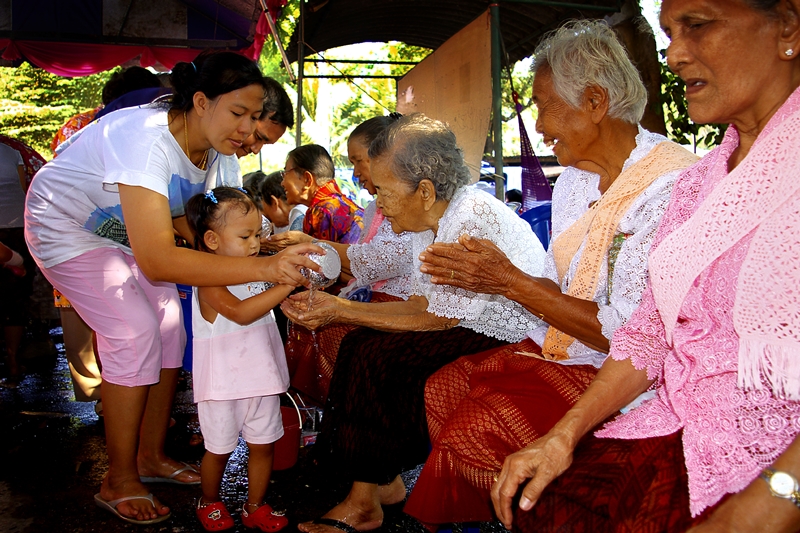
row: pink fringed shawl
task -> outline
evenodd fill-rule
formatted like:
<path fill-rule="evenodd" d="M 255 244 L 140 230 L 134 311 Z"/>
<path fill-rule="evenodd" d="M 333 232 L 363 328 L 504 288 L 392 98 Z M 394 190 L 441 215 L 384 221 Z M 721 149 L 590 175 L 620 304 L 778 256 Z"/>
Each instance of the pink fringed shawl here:
<path fill-rule="evenodd" d="M 733 317 L 734 327 L 739 339 L 738 383 L 743 389 L 761 389 L 763 375 L 776 397 L 800 400 L 800 104 L 799 88 L 770 121 L 742 162 L 722 180 L 689 220 L 666 238 L 650 255 L 649 266 L 652 291 L 665 327 L 667 339 L 670 343 L 681 306 L 698 276 L 713 262 L 745 236 L 755 232 L 737 282 Z M 686 172 L 699 172 L 697 164 Z"/>

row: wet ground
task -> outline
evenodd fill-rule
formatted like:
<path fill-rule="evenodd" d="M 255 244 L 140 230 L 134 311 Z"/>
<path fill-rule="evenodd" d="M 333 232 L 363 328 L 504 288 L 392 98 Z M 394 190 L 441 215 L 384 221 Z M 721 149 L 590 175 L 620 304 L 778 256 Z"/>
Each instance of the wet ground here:
<path fill-rule="evenodd" d="M 60 336 L 60 327 L 29 339 L 29 348 L 22 362 L 27 368 L 25 377 L 16 388 L 0 386 L 0 459 L 0 533 L 75 532 L 168 532 L 173 533 L 203 531 L 194 515 L 194 507 L 200 488 L 152 484 L 153 493 L 172 508 L 172 519 L 154 526 L 138 526 L 125 523 L 95 506 L 93 500 L 107 467 L 103 422 L 95 415 L 93 403 L 75 402 Z M 323 478 L 307 457 L 307 449 L 301 449 L 297 465 L 286 470 L 274 472 L 266 500 L 277 510 L 285 510 L 291 524 L 283 531 L 296 531 L 296 524 L 320 516 L 344 497 L 349 486 L 342 481 Z M 190 379 L 181 380 L 174 408 L 175 426 L 169 430 L 167 449 L 174 458 L 198 465 L 204 451 L 201 443 L 192 445 L 192 436 L 199 433 L 196 412 L 189 387 Z M 223 498 L 237 522 L 236 532 L 253 532 L 240 524 L 237 511 L 246 494 L 246 448 L 242 440 L 233 455 L 224 479 Z M 384 524 L 377 532 L 426 532 L 424 528 L 412 518 L 402 513 L 402 504 L 387 508 Z M 480 524 L 480 532 L 506 531 L 498 524 Z M 404 473 L 406 484 L 412 486 L 418 472 Z"/>

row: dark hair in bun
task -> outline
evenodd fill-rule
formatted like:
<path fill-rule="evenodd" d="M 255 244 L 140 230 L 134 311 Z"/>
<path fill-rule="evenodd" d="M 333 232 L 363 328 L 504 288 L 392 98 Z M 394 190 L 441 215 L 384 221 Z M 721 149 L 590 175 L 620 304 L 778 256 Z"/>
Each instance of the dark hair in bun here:
<path fill-rule="evenodd" d="M 175 66 L 170 77 L 170 82 L 173 89 L 173 94 L 169 108 L 188 112 L 193 106 L 193 97 L 195 93 L 202 92 L 210 99 L 214 99 L 222 95 L 256 83 L 266 89 L 264 78 L 256 63 L 242 55 L 226 51 L 220 52 L 206 51 L 197 56 L 193 62 L 189 63 L 181 62 Z"/>

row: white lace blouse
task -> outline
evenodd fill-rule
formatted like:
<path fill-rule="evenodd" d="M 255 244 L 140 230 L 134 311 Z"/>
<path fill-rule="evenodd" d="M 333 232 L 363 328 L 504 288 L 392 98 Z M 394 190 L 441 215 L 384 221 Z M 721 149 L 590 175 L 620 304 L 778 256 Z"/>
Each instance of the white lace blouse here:
<path fill-rule="evenodd" d="M 514 265 L 530 275 L 541 276 L 544 265 L 545 251 L 529 225 L 504 204 L 492 196 L 467 185 L 456 192 L 439 222 L 437 235 L 430 231 L 412 234 L 412 257 L 414 262 L 412 294 L 426 297 L 428 301 L 428 311 L 438 316 L 460 319 L 459 325 L 498 339 L 517 343 L 525 337 L 526 332 L 540 324 L 539 320 L 519 304 L 499 295 L 480 294 L 447 285 L 433 285 L 429 275 L 421 273 L 419 255 L 432 243 L 455 243 L 462 234 L 490 240 L 500 248 Z"/>
<path fill-rule="evenodd" d="M 390 221 L 384 219 L 374 237 L 367 243 L 358 243 L 347 248 L 347 255 L 350 261 L 350 270 L 355 279 L 354 287 L 372 286 L 375 290 L 405 299 L 409 298 L 413 264 L 411 245 L 411 234 L 406 232 L 397 235 L 392 229 Z M 361 236 L 365 236 L 376 213 L 376 204 L 373 200 L 366 208 L 364 214 L 364 229 Z M 383 285 L 374 285 L 383 280 Z"/>
<path fill-rule="evenodd" d="M 681 170 L 660 175 L 633 203 L 620 222 L 616 233 L 626 235 L 614 264 L 611 285 L 613 290 L 609 292 L 608 253 L 603 264 L 593 301 L 599 305 L 598 319 L 602 326 L 602 334 L 609 340 L 616 329 L 625 323 L 639 304 L 647 282 L 647 258 L 657 227 L 668 204 L 672 188 Z M 561 233 L 581 217 L 590 205 L 600 199 L 598 174 L 569 167 L 559 177 L 553 190 L 552 217 L 552 242 Z M 636 138 L 636 146 L 623 166 L 623 171 L 641 159 L 660 143 L 667 140 L 664 136 L 647 131 L 639 127 L 639 133 Z M 569 359 L 559 362 L 563 364 L 590 364 L 599 368 L 607 356 L 575 340 L 568 348 Z M 573 259 L 563 282 L 559 283 L 552 248 L 548 251 L 543 275 L 560 285 L 562 292 L 566 292 L 573 277 L 584 248 L 584 242 Z M 542 323 L 527 334 L 539 346 L 543 344 L 548 326 Z"/>

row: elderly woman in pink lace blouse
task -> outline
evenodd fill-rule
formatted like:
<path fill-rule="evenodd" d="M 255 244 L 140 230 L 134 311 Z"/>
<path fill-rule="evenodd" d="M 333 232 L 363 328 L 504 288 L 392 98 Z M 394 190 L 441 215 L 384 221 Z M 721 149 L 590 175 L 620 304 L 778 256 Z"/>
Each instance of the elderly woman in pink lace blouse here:
<path fill-rule="evenodd" d="M 800 526 L 800 438 L 800 198 L 800 0 L 663 0 L 660 22 L 670 41 L 667 63 L 686 83 L 690 117 L 697 123 L 731 123 L 721 145 L 680 176 L 649 256 L 650 286 L 644 293 L 641 306 L 612 339 L 610 356 L 585 394 L 543 439 L 508 457 L 491 494 L 500 521 L 521 531 L 568 530 L 639 531 L 635 504 L 610 505 L 610 493 L 623 494 L 636 482 L 630 474 L 633 460 L 674 472 L 649 488 L 644 498 L 660 501 L 668 531 L 777 531 L 796 531 Z M 656 397 L 589 436 L 595 428 L 647 388 L 655 388 Z M 518 509 L 512 510 L 512 501 L 523 484 Z"/>

